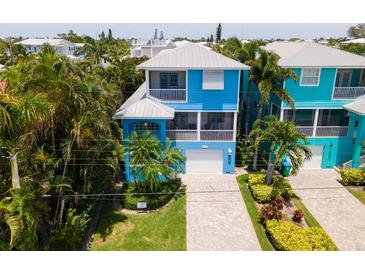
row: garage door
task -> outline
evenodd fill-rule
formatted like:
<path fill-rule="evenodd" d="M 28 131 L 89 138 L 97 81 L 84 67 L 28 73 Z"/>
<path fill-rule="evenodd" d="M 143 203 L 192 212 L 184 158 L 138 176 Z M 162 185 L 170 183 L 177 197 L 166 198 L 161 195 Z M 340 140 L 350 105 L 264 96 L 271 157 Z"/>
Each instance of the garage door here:
<path fill-rule="evenodd" d="M 306 160 L 302 168 L 305 169 L 320 169 L 321 167 L 322 158 L 323 150 L 323 146 L 309 146 L 312 152 L 312 157 L 310 160 Z"/>
<path fill-rule="evenodd" d="M 187 160 L 186 161 L 186 173 L 216 173 L 223 174 L 223 150 L 187 150 L 186 155 Z"/>

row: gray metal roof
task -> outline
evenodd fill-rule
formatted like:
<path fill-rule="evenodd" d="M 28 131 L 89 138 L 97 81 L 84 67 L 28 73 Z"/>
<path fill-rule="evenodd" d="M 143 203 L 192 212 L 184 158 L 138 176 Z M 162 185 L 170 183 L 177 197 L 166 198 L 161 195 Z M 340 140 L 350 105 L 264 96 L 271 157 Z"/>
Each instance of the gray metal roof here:
<path fill-rule="evenodd" d="M 145 62 L 137 66 L 137 68 L 142 69 L 153 69 L 157 68 L 174 69 L 186 69 L 190 68 L 197 69 L 248 69 L 249 67 L 239 62 L 220 54 L 215 52 L 208 48 L 195 43 L 187 42 L 187 43 L 174 49 L 166 50 L 162 52 L 156 56 Z"/>
<path fill-rule="evenodd" d="M 365 97 L 361 97 L 355 101 L 344 106 L 347 110 L 354 112 L 360 115 L 365 115 Z"/>
<path fill-rule="evenodd" d="M 285 67 L 334 67 L 343 68 L 347 67 L 352 68 L 356 67 L 361 68 L 365 67 L 365 57 L 320 44 L 309 42 L 274 42 L 267 44 L 264 48 L 267 50 L 274 52 L 280 56 L 279 65 Z"/>
<path fill-rule="evenodd" d="M 117 111 L 117 112 L 139 101 L 143 98 L 145 97 L 146 93 L 146 82 L 144 82 L 129 98 L 125 101 Z"/>
<path fill-rule="evenodd" d="M 148 98 L 145 98 L 131 105 L 130 105 L 123 109 L 117 111 L 114 116 L 115 119 L 139 119 L 143 118 L 150 119 L 174 119 L 174 109 L 158 102 L 152 100 Z"/>

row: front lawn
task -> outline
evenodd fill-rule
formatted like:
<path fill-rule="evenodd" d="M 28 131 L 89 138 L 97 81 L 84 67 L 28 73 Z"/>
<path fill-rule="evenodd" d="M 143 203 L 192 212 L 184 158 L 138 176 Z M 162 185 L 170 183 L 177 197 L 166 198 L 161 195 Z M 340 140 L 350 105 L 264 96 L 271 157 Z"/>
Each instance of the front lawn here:
<path fill-rule="evenodd" d="M 101 215 L 99 223 L 90 246 L 90 250 L 97 251 L 107 250 L 124 251 L 175 251 L 186 250 L 186 230 L 185 195 L 176 196 L 167 207 L 151 213 L 137 215 L 133 214 L 125 214 L 113 208 L 111 203 L 107 204 Z"/>
<path fill-rule="evenodd" d="M 365 189 L 362 187 L 346 186 L 346 189 L 356 198 L 362 203 L 365 205 Z"/>

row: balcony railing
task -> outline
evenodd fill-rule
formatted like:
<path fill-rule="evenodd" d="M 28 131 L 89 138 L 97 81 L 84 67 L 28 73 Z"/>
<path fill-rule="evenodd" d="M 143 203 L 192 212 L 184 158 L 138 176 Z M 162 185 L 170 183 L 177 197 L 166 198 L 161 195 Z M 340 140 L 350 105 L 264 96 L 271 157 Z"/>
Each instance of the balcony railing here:
<path fill-rule="evenodd" d="M 347 136 L 348 128 L 347 126 L 317 126 L 316 129 L 315 135 L 313 136 L 313 133 L 315 128 L 313 126 L 303 127 L 301 126 L 296 128 L 302 133 L 309 137 L 337 137 L 336 136 L 340 137 Z"/>
<path fill-rule="evenodd" d="M 234 131 L 232 130 L 201 130 L 200 133 L 200 139 L 203 140 L 215 141 L 222 140 L 233 140 Z"/>
<path fill-rule="evenodd" d="M 186 101 L 186 89 L 149 89 L 149 95 L 163 101 L 173 102 Z"/>
<path fill-rule="evenodd" d="M 365 94 L 365 87 L 335 87 L 334 89 L 333 98 L 336 99 L 355 99 L 361 96 L 364 96 Z"/>
<path fill-rule="evenodd" d="M 196 130 L 167 130 L 166 133 L 167 137 L 171 140 L 197 140 L 198 138 L 198 131 Z"/>
<path fill-rule="evenodd" d="M 192 141 L 202 140 L 207 141 L 233 141 L 234 139 L 234 131 L 232 130 L 199 130 L 201 131 L 195 130 L 167 130 L 166 133 L 167 137 L 171 140 Z M 199 137 L 199 132 L 200 134 L 200 140 Z"/>

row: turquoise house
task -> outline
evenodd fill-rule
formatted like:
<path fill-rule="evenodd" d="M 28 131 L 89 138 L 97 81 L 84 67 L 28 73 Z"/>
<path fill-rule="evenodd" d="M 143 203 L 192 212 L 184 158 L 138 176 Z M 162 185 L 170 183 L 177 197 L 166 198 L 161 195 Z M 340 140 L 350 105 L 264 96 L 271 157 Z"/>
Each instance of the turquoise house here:
<path fill-rule="evenodd" d="M 313 155 L 311 160 L 306 161 L 303 168 L 332 168 L 336 166 L 341 166 L 345 168 L 356 167 L 365 163 L 365 156 L 361 155 L 362 147 L 365 137 L 365 57 L 357 55 L 319 44 L 306 42 L 276 42 L 266 45 L 265 49 L 276 53 L 280 56 L 279 65 L 294 71 L 298 77 L 297 82 L 291 79 L 284 82 L 283 86 L 288 90 L 295 103 L 295 112 L 288 105 L 273 96 L 269 105 L 266 110 L 266 114 L 277 115 L 280 119 L 293 121 L 301 132 L 308 136 Z"/>
<path fill-rule="evenodd" d="M 137 68 L 145 71 L 145 81 L 123 105 L 116 111 L 115 118 L 120 119 L 123 130 L 123 138 L 127 137 L 131 132 L 149 130 L 163 143 L 168 139 L 172 141 L 175 146 L 181 148 L 186 160 L 184 173 L 202 173 L 233 174 L 235 161 L 237 115 L 239 107 L 239 92 L 244 71 L 250 69 L 243 64 L 219 54 L 204 46 L 189 42 L 176 48 L 163 51 L 156 56 L 141 64 Z M 127 154 L 125 158 L 126 174 L 126 181 L 132 182 L 131 168 Z"/>

